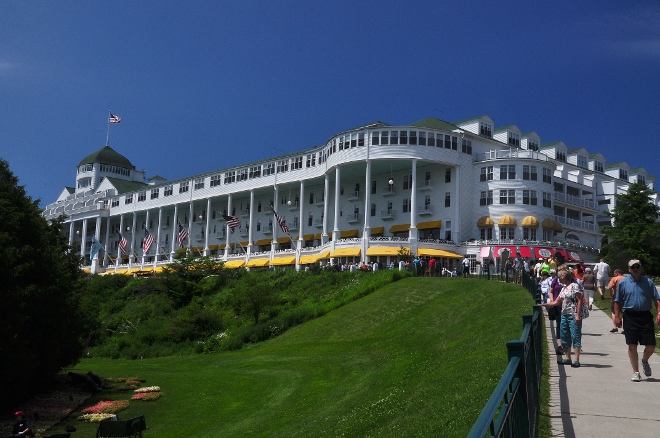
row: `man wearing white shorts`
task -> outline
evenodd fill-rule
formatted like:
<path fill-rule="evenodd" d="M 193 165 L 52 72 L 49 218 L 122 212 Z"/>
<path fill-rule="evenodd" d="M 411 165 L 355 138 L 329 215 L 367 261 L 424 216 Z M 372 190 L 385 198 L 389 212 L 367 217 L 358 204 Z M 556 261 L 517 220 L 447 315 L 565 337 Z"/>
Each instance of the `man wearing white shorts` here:
<path fill-rule="evenodd" d="M 604 299 L 604 293 L 607 289 L 609 281 L 609 274 L 610 266 L 601 258 L 599 263 L 594 266 L 594 272 L 596 275 L 596 282 L 598 290 L 602 299 Z"/>

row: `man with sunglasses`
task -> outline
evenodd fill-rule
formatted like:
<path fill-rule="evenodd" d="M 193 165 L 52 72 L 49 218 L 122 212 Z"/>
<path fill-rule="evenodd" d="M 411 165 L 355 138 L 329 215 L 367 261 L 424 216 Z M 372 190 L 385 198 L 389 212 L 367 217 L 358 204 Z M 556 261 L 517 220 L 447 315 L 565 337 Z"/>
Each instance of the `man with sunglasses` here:
<path fill-rule="evenodd" d="M 655 300 L 659 312 L 654 322 L 660 325 L 660 296 L 655 286 L 651 280 L 641 274 L 641 262 L 635 259 L 628 262 L 630 276 L 620 281 L 617 288 L 614 306 L 614 321 L 617 327 L 621 326 L 620 311 L 623 310 L 624 316 L 624 330 L 629 357 L 634 373 L 631 380 L 635 382 L 641 381 L 641 376 L 639 372 L 638 355 L 638 344 L 645 345 L 642 360 L 643 373 L 649 378 L 652 374 L 648 361 L 654 351 L 656 343 L 653 318 L 651 308 Z"/>

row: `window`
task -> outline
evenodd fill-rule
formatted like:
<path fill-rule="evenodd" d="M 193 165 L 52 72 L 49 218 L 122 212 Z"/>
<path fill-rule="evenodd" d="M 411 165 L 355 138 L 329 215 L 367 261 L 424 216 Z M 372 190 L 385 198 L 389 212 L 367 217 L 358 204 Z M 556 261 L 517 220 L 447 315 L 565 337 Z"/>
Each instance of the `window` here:
<path fill-rule="evenodd" d="M 179 193 L 189 192 L 189 182 L 181 182 L 179 185 Z"/>
<path fill-rule="evenodd" d="M 445 135 L 444 138 L 444 148 L 447 149 L 451 149 L 451 136 L 449 135 Z"/>
<path fill-rule="evenodd" d="M 515 146 L 520 147 L 520 139 L 519 135 L 515 133 L 509 132 L 508 135 L 508 144 Z"/>
<path fill-rule="evenodd" d="M 233 183 L 236 181 L 236 171 L 228 171 L 230 172 L 225 172 L 224 180 L 224 184 L 228 184 Z"/>
<path fill-rule="evenodd" d="M 303 167 L 303 158 L 301 157 L 297 157 L 293 159 L 291 163 L 291 170 L 295 170 L 302 169 Z"/>
<path fill-rule="evenodd" d="M 445 199 L 444 204 L 445 202 L 445 207 L 450 207 L 451 203 L 451 194 L 450 192 L 446 192 L 445 195 Z"/>
<path fill-rule="evenodd" d="M 239 169 L 241 170 L 237 171 L 237 176 L 236 180 L 239 181 L 246 181 L 248 178 L 248 169 Z"/>
<path fill-rule="evenodd" d="M 376 216 L 376 204 L 372 203 L 370 206 L 370 216 L 372 217 Z"/>
<path fill-rule="evenodd" d="M 194 190 L 204 189 L 204 178 L 198 178 L 194 180 Z"/>
<path fill-rule="evenodd" d="M 391 131 L 390 134 L 390 144 L 393 145 L 397 145 L 399 144 L 398 137 L 398 131 Z"/>
<path fill-rule="evenodd" d="M 559 161 L 566 162 L 566 155 L 565 151 L 559 150 L 557 150 L 555 156 L 556 154 L 556 159 Z"/>
<path fill-rule="evenodd" d="M 117 197 L 113 198 L 112 197 L 111 203 L 111 207 L 118 207 L 119 205 L 119 198 Z"/>
<path fill-rule="evenodd" d="M 489 181 L 493 180 L 493 174 L 494 174 L 493 170 L 493 166 L 487 166 L 489 167 L 485 167 L 481 168 L 480 181 Z"/>
<path fill-rule="evenodd" d="M 349 136 L 347 136 L 347 141 L 348 143 L 348 138 L 350 138 L 350 147 L 352 148 L 357 146 L 357 134 L 354 133 Z"/>
<path fill-rule="evenodd" d="M 93 170 L 93 164 L 84 164 L 79 167 L 79 173 L 88 172 L 94 171 Z M 103 171 L 103 169 L 100 170 Z"/>
<path fill-rule="evenodd" d="M 515 165 L 501 165 L 500 168 L 500 180 L 515 180 L 516 176 Z"/>
<path fill-rule="evenodd" d="M 628 178 L 628 174 L 627 170 L 623 169 L 619 169 L 619 179 L 622 179 L 627 180 Z"/>
<path fill-rule="evenodd" d="M 500 239 L 515 239 L 515 228 L 513 228 L 499 227 Z"/>
<path fill-rule="evenodd" d="M 164 196 L 171 196 L 173 193 L 173 185 L 168 185 L 164 187 Z"/>
<path fill-rule="evenodd" d="M 588 167 L 587 157 L 580 155 L 578 155 L 577 158 L 577 163 L 578 167 L 584 168 L 587 169 Z"/>
<path fill-rule="evenodd" d="M 410 131 L 409 134 L 409 144 L 412 145 L 417 145 L 417 132 L 415 131 Z"/>
<path fill-rule="evenodd" d="M 428 133 L 428 146 L 435 146 L 435 134 L 431 133 Z"/>
<path fill-rule="evenodd" d="M 418 144 L 424 146 L 426 145 L 426 133 L 424 132 L 419 132 L 418 135 Z"/>
<path fill-rule="evenodd" d="M 482 206 L 490 205 L 493 204 L 493 192 L 494 191 L 491 190 L 487 191 L 481 191 L 480 204 Z"/>
<path fill-rule="evenodd" d="M 490 138 L 492 137 L 492 126 L 488 124 L 486 124 L 480 123 L 480 135 Z"/>
<path fill-rule="evenodd" d="M 308 216 L 308 226 L 312 226 L 313 224 L 313 214 L 310 212 Z"/>
<path fill-rule="evenodd" d="M 140 191 L 138 194 L 137 202 L 142 202 L 146 200 L 146 191 Z"/>
<path fill-rule="evenodd" d="M 125 200 L 125 204 L 131 204 L 133 201 L 133 196 L 132 194 L 130 195 L 126 195 Z"/>
<path fill-rule="evenodd" d="M 263 166 L 263 176 L 266 176 L 271 175 L 275 173 L 275 163 L 269 163 Z"/>
<path fill-rule="evenodd" d="M 358 147 L 366 146 L 365 145 L 365 133 L 361 132 L 359 133 L 358 134 Z"/>
<path fill-rule="evenodd" d="M 210 187 L 215 187 L 220 185 L 221 183 L 221 175 L 212 175 L 210 179 Z"/>
<path fill-rule="evenodd" d="M 637 182 L 639 183 L 646 184 L 645 177 L 642 175 L 637 175 Z"/>
<path fill-rule="evenodd" d="M 468 154 L 471 155 L 472 153 L 472 147 L 471 140 L 463 139 L 462 140 L 462 153 Z"/>
<path fill-rule="evenodd" d="M 493 238 L 493 230 L 492 226 L 487 228 L 480 228 L 480 236 L 481 240 L 492 240 Z"/>
<path fill-rule="evenodd" d="M 523 204 L 530 205 L 537 205 L 537 194 L 535 190 L 523 190 Z"/>
<path fill-rule="evenodd" d="M 372 138 L 371 143 L 373 145 L 379 145 L 380 143 L 380 133 L 377 131 L 375 131 L 371 133 Z"/>
<path fill-rule="evenodd" d="M 445 173 L 445 183 L 450 183 L 451 181 L 451 168 L 446 168 Z"/>
<path fill-rule="evenodd" d="M 403 213 L 405 213 L 410 212 L 411 208 L 411 200 L 408 198 L 404 198 L 403 201 L 402 209 Z"/>
<path fill-rule="evenodd" d="M 515 190 L 500 190 L 500 204 L 515 204 Z"/>
<path fill-rule="evenodd" d="M 537 181 L 537 166 L 523 165 L 523 180 L 532 180 Z"/>
<path fill-rule="evenodd" d="M 524 229 L 523 227 L 523 239 L 526 240 L 537 240 L 537 229 L 535 228 L 529 228 L 525 227 Z"/>
<path fill-rule="evenodd" d="M 279 173 L 288 171 L 288 160 L 282 160 L 277 162 L 277 172 Z"/>
<path fill-rule="evenodd" d="M 399 140 L 399 144 L 403 145 L 407 145 L 408 144 L 408 140 L 407 135 L 408 131 L 400 131 Z"/>
<path fill-rule="evenodd" d="M 546 183 L 552 183 L 552 175 L 551 170 L 547 168 L 543 168 L 543 182 Z"/>
<path fill-rule="evenodd" d="M 553 239 L 554 237 L 554 230 L 544 229 L 542 231 L 543 236 L 543 240 L 549 241 Z"/>
<path fill-rule="evenodd" d="M 594 170 L 597 172 L 603 173 L 604 171 L 604 166 L 603 162 L 595 161 L 594 164 Z"/>
<path fill-rule="evenodd" d="M 535 142 L 529 141 L 528 140 L 528 145 L 527 149 L 533 151 L 539 151 L 539 144 Z"/>
<path fill-rule="evenodd" d="M 261 166 L 252 166 L 249 171 L 249 179 L 258 178 L 261 176 Z"/>
<path fill-rule="evenodd" d="M 307 161 L 306 166 L 308 167 L 312 167 L 316 165 L 316 154 L 308 154 L 307 157 Z"/>
<path fill-rule="evenodd" d="M 83 178 L 79 180 L 78 181 L 78 188 L 83 188 L 91 186 L 91 178 Z"/>
<path fill-rule="evenodd" d="M 380 140 L 380 144 L 383 145 L 388 145 L 389 143 L 389 131 L 381 131 Z"/>
<path fill-rule="evenodd" d="M 150 199 L 157 199 L 159 196 L 159 189 L 157 188 L 153 189 L 152 188 L 150 195 Z"/>
<path fill-rule="evenodd" d="M 377 192 L 377 181 L 373 180 L 371 186 L 371 194 L 376 194 Z"/>
<path fill-rule="evenodd" d="M 543 206 L 548 208 L 552 208 L 552 193 L 548 192 L 543 192 Z"/>
<path fill-rule="evenodd" d="M 310 192 L 309 200 L 309 204 L 314 204 L 314 193 L 312 192 Z"/>
<path fill-rule="evenodd" d="M 413 189 L 412 188 L 412 175 L 404 175 L 403 182 L 403 190 Z"/>

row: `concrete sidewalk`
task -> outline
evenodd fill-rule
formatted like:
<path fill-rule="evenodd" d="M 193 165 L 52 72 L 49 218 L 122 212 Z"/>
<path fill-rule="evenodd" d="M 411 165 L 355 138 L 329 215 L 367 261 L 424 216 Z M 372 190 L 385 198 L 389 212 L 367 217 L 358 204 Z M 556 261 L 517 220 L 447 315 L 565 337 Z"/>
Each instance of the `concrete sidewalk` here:
<path fill-rule="evenodd" d="M 555 329 L 555 321 L 549 321 L 545 315 L 547 339 L 550 355 L 550 413 L 554 437 L 578 438 L 611 436 L 616 437 L 660 437 L 660 357 L 655 353 L 649 360 L 653 373 L 652 377 L 645 377 L 640 363 L 641 382 L 631 382 L 633 372 L 628 356 L 624 336 L 620 333 L 609 333 L 613 326 L 612 320 L 607 314 L 593 306 L 590 316 L 583 322 L 582 333 L 583 350 L 580 358 L 581 368 L 557 364 L 555 352 L 556 344 L 551 336 Z M 643 346 L 639 346 L 638 351 L 641 362 Z"/>

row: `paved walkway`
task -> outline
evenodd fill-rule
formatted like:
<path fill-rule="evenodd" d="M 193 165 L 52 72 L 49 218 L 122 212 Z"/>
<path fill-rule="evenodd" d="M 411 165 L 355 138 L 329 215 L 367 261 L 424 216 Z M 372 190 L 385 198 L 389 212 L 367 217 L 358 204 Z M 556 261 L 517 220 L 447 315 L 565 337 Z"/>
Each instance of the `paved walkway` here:
<path fill-rule="evenodd" d="M 609 333 L 613 326 L 611 318 L 605 313 L 594 306 L 588 319 L 583 321 L 582 353 L 580 358 L 581 368 L 576 368 L 556 364 L 554 352 L 556 345 L 552 337 L 555 322 L 545 318 L 547 338 L 551 355 L 550 370 L 550 413 L 552 424 L 553 436 L 570 438 L 599 437 L 660 437 L 660 356 L 654 354 L 649 360 L 653 373 L 651 378 L 644 376 L 640 363 L 642 382 L 631 382 L 632 368 L 629 361 L 624 336 L 619 333 Z M 643 346 L 638 349 L 641 362 Z"/>

